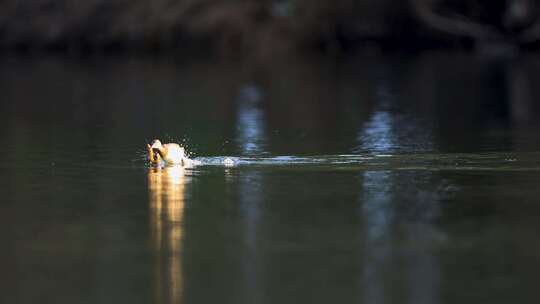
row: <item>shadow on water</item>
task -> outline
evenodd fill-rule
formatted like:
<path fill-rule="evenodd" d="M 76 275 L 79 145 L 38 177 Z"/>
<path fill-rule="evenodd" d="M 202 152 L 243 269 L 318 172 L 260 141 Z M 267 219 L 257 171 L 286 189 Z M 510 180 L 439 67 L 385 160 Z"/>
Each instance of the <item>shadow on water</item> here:
<path fill-rule="evenodd" d="M 537 240 L 540 150 L 536 79 L 540 76 L 538 56 L 526 55 L 513 61 L 491 61 L 469 55 L 436 53 L 408 56 L 361 55 L 339 62 L 317 58 L 290 58 L 265 66 L 142 58 L 47 59 L 7 57 L 0 59 L 0 140 L 5 143 L 0 165 L 2 239 L 0 283 L 7 288 L 0 295 L 0 303 L 94 303 L 99 302 L 152 303 L 326 303 L 330 302 L 405 303 L 535 303 L 539 248 Z M 184 143 L 201 164 L 192 168 L 171 167 L 151 168 L 144 161 L 144 145 L 155 137 Z M 228 156 L 234 163 L 223 164 Z"/>

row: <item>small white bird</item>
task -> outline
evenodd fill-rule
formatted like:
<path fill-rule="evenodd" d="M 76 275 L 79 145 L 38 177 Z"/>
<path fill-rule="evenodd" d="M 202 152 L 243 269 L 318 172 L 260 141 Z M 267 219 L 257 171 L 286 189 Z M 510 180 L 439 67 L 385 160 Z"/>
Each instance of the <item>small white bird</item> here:
<path fill-rule="evenodd" d="M 179 145 L 175 143 L 162 144 L 159 139 L 155 139 L 152 143 L 152 145 L 147 144 L 148 157 L 149 161 L 153 164 L 158 164 L 162 158 L 162 160 L 169 164 L 174 164 L 187 165 L 191 163 L 189 159 L 185 154 L 185 149 Z"/>

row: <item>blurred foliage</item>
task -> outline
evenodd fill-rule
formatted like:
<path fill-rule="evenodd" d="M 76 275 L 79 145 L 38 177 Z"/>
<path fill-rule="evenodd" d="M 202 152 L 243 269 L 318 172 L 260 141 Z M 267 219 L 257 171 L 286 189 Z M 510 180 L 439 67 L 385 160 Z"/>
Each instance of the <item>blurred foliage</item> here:
<path fill-rule="evenodd" d="M 453 40 L 465 38 L 480 39 L 487 33 L 495 33 L 494 37 L 502 37 L 506 40 L 519 43 L 531 43 L 536 41 L 540 27 L 538 23 L 538 6 L 534 0 L 418 0 L 400 1 L 378 0 L 104 0 L 70 1 L 66 0 L 5 0 L 0 3 L 0 47 L 37 48 L 94 49 L 126 48 L 149 49 L 205 49 L 236 56 L 255 53 L 264 56 L 287 50 L 305 47 L 335 52 L 366 42 L 406 46 L 427 44 L 440 45 Z"/>

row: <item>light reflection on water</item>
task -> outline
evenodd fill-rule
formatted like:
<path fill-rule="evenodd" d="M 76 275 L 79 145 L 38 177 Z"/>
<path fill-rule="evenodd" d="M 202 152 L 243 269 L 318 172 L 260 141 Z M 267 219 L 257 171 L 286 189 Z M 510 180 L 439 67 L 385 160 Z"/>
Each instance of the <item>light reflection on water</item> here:
<path fill-rule="evenodd" d="M 261 259 L 261 255 L 259 247 L 260 227 L 260 223 L 264 197 L 264 182 L 262 174 L 258 172 L 247 172 L 238 180 L 239 186 L 239 202 L 241 210 L 243 227 L 242 226 L 244 253 L 242 267 L 243 279 L 245 283 L 245 294 L 243 302 L 248 303 L 260 303 L 264 294 L 260 287 L 263 285 L 262 276 L 263 273 L 261 268 L 264 263 Z"/>
<path fill-rule="evenodd" d="M 391 173 L 384 171 L 376 172 L 368 171 L 363 174 L 363 182 L 364 196 L 361 200 L 362 204 L 362 210 L 361 214 L 365 219 L 366 242 L 365 246 L 368 250 L 362 277 L 362 285 L 366 303 L 384 303 L 388 301 L 384 295 L 390 293 L 385 290 L 386 285 L 384 281 L 384 270 L 391 259 L 392 251 L 391 233 L 394 213 L 392 204 L 391 179 Z"/>
<path fill-rule="evenodd" d="M 264 195 L 261 191 L 263 186 L 261 174 L 256 172 L 248 172 L 237 181 L 239 189 L 239 194 L 238 201 L 242 216 L 242 250 L 243 262 L 241 266 L 242 278 L 245 292 L 241 297 L 241 302 L 248 303 L 261 303 L 263 300 L 262 295 L 261 268 L 260 253 L 258 252 L 259 222 Z M 249 84 L 242 87 L 237 99 L 238 107 L 238 117 L 236 141 L 241 147 L 243 155 L 256 155 L 264 152 L 262 145 L 265 139 L 264 117 L 261 109 L 262 95 L 261 89 L 256 84 Z M 224 159 L 219 158 L 217 162 L 222 163 Z"/>
<path fill-rule="evenodd" d="M 183 229 L 182 230 L 185 202 L 185 187 L 189 182 L 190 178 L 186 176 L 185 169 L 181 166 L 168 166 L 166 167 L 153 167 L 148 169 L 148 184 L 150 209 L 152 237 L 157 254 L 156 273 L 156 302 L 161 302 L 166 301 L 172 303 L 181 303 L 183 286 L 182 261 L 181 262 Z"/>
<path fill-rule="evenodd" d="M 392 130 L 394 127 L 392 121 L 391 114 L 383 111 L 374 112 L 372 119 L 362 131 L 359 139 L 363 151 L 372 151 L 382 153 L 387 153 L 392 151 L 398 144 Z"/>
<path fill-rule="evenodd" d="M 263 152 L 261 145 L 264 141 L 264 119 L 260 104 L 262 98 L 260 90 L 256 85 L 245 85 L 242 89 L 238 98 L 238 117 L 237 130 L 238 132 L 237 141 L 242 148 L 242 152 L 247 155 L 259 154 Z"/>
<path fill-rule="evenodd" d="M 376 78 L 375 87 L 375 99 L 376 109 L 373 113 L 370 119 L 365 125 L 360 128 L 358 138 L 360 150 L 357 147 L 356 151 L 370 151 L 374 153 L 390 153 L 400 146 L 396 133 L 396 128 L 394 118 L 388 108 L 393 103 L 394 93 L 391 89 L 388 77 L 382 77 L 388 72 L 384 64 L 378 74 L 383 74 Z"/>
<path fill-rule="evenodd" d="M 396 185 L 395 174 L 391 171 L 367 171 L 362 174 L 362 183 L 363 195 L 361 199 L 361 215 L 365 224 L 366 241 L 364 245 L 366 249 L 362 282 L 366 303 L 385 303 L 392 302 L 398 289 L 403 288 L 404 302 L 411 303 L 441 303 L 441 292 L 440 288 L 441 276 L 439 262 L 433 251 L 435 242 L 434 237 L 441 239 L 442 237 L 430 220 L 420 224 L 407 223 L 401 208 L 400 196 L 405 196 L 408 190 L 399 191 L 400 185 Z M 416 217 L 425 219 L 434 218 L 434 214 L 438 214 L 438 203 L 442 198 L 437 191 L 433 191 L 426 195 L 413 194 L 416 206 L 409 205 L 409 209 L 416 209 Z M 400 271 L 400 278 L 393 282 L 388 280 L 388 271 L 395 266 L 396 260 L 401 260 Z M 404 249 L 396 247 L 396 243 L 398 239 L 407 244 Z M 429 171 L 422 179 L 431 179 Z M 395 286 L 398 281 L 404 286 Z"/>

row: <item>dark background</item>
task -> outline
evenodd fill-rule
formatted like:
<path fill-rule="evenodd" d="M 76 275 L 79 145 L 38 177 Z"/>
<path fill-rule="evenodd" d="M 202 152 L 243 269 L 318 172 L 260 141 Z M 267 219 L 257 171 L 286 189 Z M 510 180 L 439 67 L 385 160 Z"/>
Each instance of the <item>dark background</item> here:
<path fill-rule="evenodd" d="M 123 51 L 139 51 L 150 52 L 163 51 L 200 53 L 202 51 L 227 57 L 261 59 L 293 50 L 312 50 L 335 54 L 365 46 L 388 49 L 465 48 L 499 50 L 518 49 L 537 49 L 540 35 L 540 8 L 535 0 L 416 0 L 402 1 L 380 0 L 198 0 L 89 0 L 85 1 L 51 0 L 5 0 L 0 3 L 0 47 L 4 49 L 27 50 L 45 49 L 74 52 Z"/>

